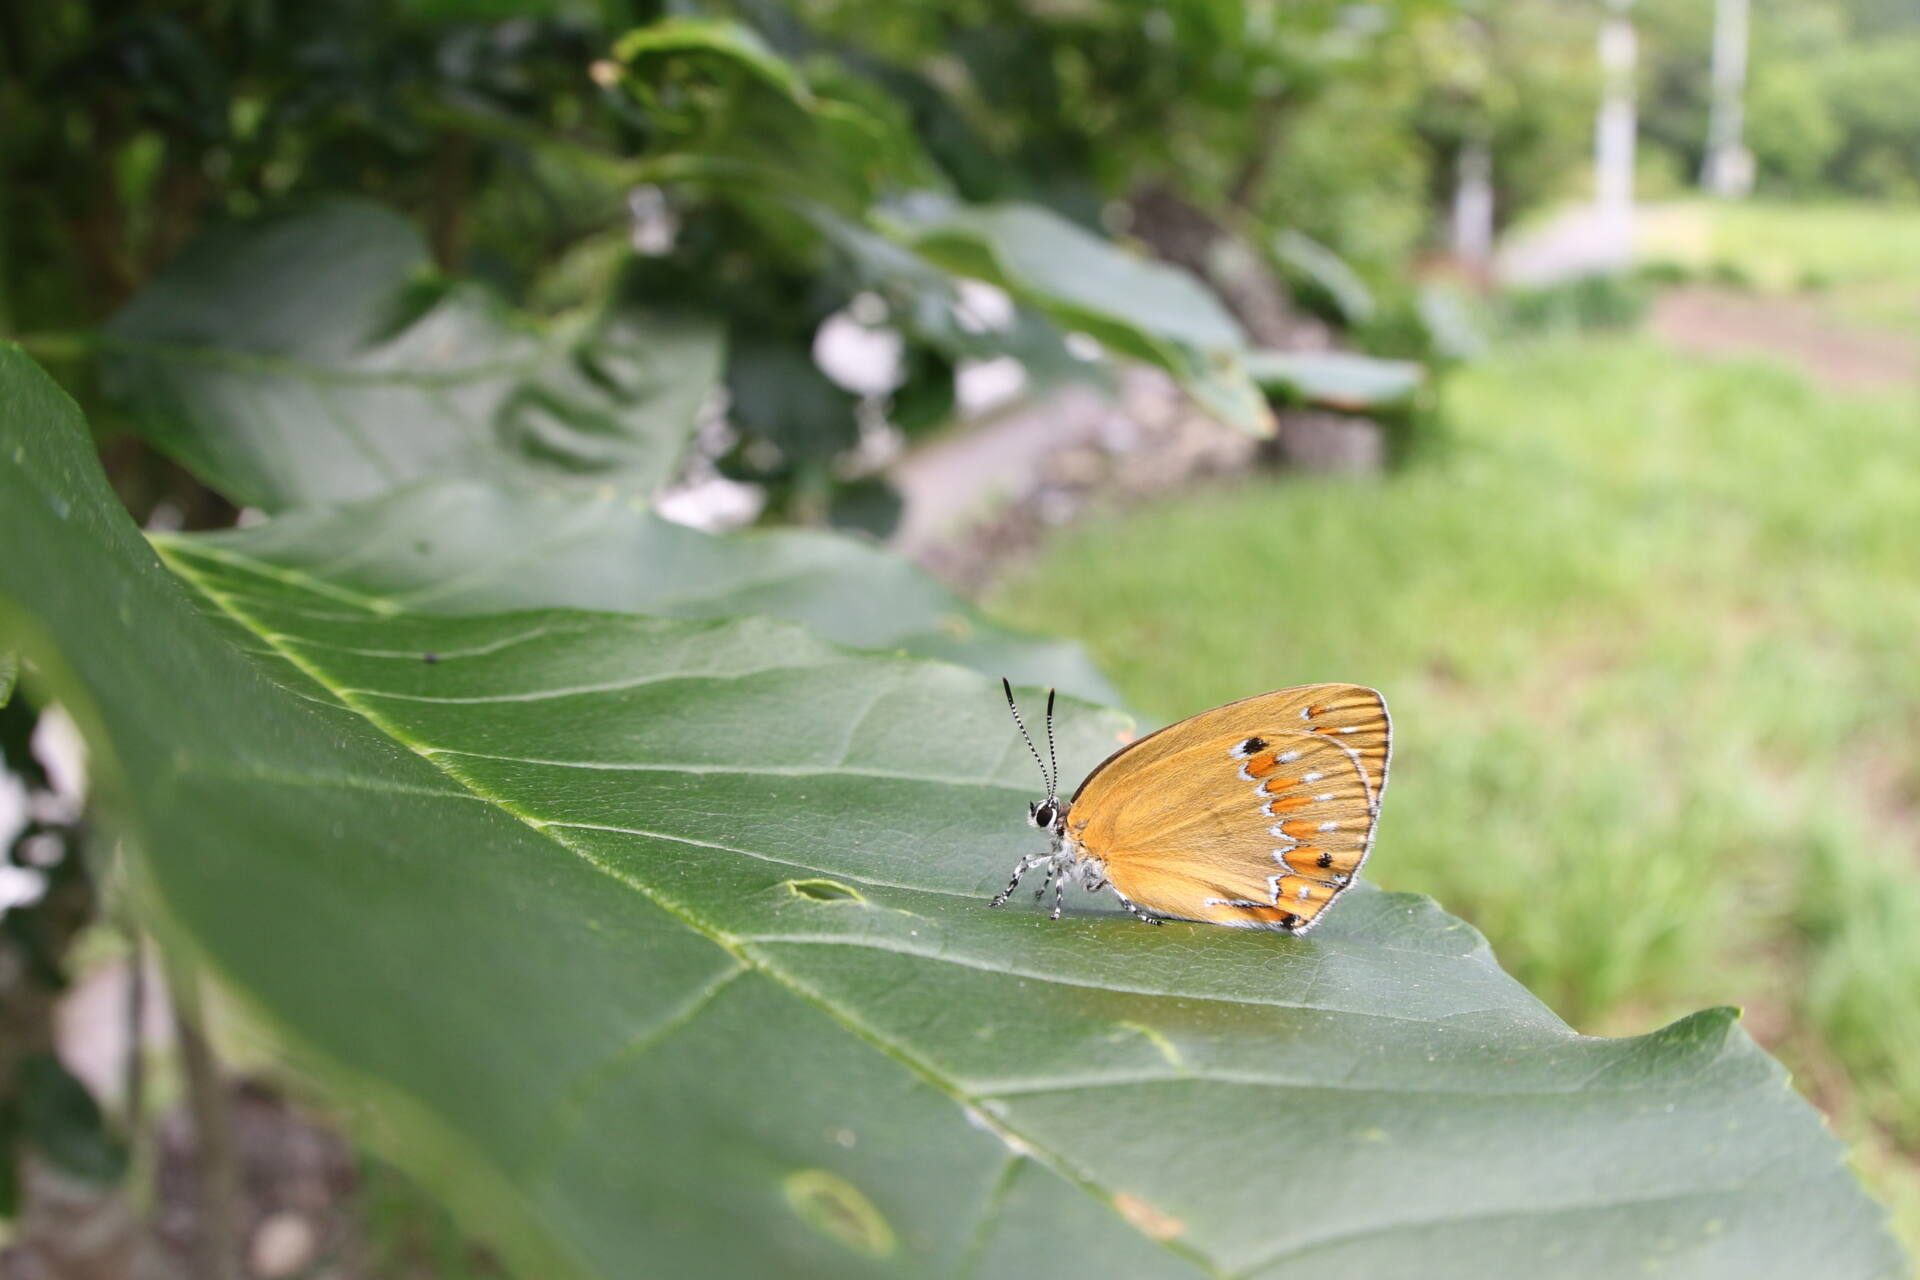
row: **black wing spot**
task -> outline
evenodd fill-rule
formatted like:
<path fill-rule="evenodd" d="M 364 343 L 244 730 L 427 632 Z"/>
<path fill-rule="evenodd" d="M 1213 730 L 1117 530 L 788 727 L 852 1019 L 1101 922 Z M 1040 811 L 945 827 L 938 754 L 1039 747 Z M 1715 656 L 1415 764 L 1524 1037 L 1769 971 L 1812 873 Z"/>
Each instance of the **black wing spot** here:
<path fill-rule="evenodd" d="M 1265 749 L 1268 744 L 1262 738 L 1255 736 L 1245 740 L 1240 744 L 1239 753 L 1243 756 L 1250 756 Z"/>
<path fill-rule="evenodd" d="M 1331 866 L 1333 858 L 1331 853 L 1323 851 L 1319 856 L 1317 860 L 1317 866 L 1321 868 L 1326 868 Z"/>

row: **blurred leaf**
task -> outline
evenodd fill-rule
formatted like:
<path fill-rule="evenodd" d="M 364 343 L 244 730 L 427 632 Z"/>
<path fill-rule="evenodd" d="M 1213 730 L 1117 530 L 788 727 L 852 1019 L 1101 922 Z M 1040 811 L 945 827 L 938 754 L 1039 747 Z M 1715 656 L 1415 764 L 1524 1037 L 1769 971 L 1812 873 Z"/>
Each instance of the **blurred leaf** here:
<path fill-rule="evenodd" d="M 100 1108 L 86 1088 L 50 1051 L 27 1056 L 20 1064 L 20 1134 L 47 1162 L 74 1178 L 98 1184 L 113 1183 L 125 1176 L 128 1155 L 123 1144 L 108 1129 Z"/>
<path fill-rule="evenodd" d="M 20 1172 L 19 1129 L 17 1098 L 0 1096 L 0 1227 L 6 1226 L 18 1215 L 20 1194 L 19 1176 Z"/>
<path fill-rule="evenodd" d="M 452 473 L 615 484 L 644 493 L 671 476 L 690 433 L 697 408 L 717 379 L 721 342 L 713 324 L 687 314 L 655 315 L 636 307 L 614 310 L 593 324 L 545 334 L 514 318 L 475 286 L 441 287 L 429 279 L 425 246 L 414 226 L 375 204 L 337 201 L 209 231 L 148 285 L 108 326 L 104 378 L 139 429 L 233 501 L 268 508 L 367 496 L 422 477 Z"/>
<path fill-rule="evenodd" d="M 735 327 L 730 336 L 726 375 L 729 420 L 742 434 L 768 441 L 777 447 L 786 460 L 829 459 L 857 445 L 860 436 L 855 411 L 860 399 L 831 380 L 818 366 L 809 347 L 749 322 Z"/>
<path fill-rule="evenodd" d="M 1010 325 L 996 328 L 962 323 L 960 293 L 951 277 L 907 247 L 817 205 L 796 208 L 838 253 L 848 272 L 850 290 L 871 289 L 888 303 L 890 318 L 907 334 L 949 361 L 1011 356 L 1020 362 L 1037 388 L 1069 381 L 1091 382 L 1110 389 L 1111 379 L 1101 365 L 1078 359 L 1067 350 L 1061 331 L 1031 306 L 1017 306 Z"/>
<path fill-rule="evenodd" d="M 1065 330 L 1086 332 L 1114 351 L 1163 367 L 1211 412 L 1232 425 L 1255 434 L 1271 433 L 1271 418 L 1242 364 L 1246 340 L 1237 323 L 1205 288 L 1182 270 L 1128 254 L 1040 206 L 1009 203 L 969 207 L 936 200 L 919 200 L 891 211 L 887 220 L 893 233 L 927 258 L 952 272 L 989 281 L 1046 313 Z"/>
<path fill-rule="evenodd" d="M 1273 238 L 1273 252 L 1283 265 L 1325 294 L 1339 311 L 1341 319 L 1350 327 L 1364 326 L 1374 318 L 1377 308 L 1372 292 L 1347 262 L 1332 250 L 1296 230 L 1286 228 Z"/>
<path fill-rule="evenodd" d="M 0 542 L 35 554 L 0 558 L 0 623 L 41 667 L 92 741 L 103 805 L 138 851 L 147 904 L 367 1118 L 388 1148 L 502 1242 L 525 1275 L 742 1275 L 1312 1276 L 1889 1277 L 1904 1267 L 1831 1135 L 1722 1009 L 1629 1041 L 1576 1036 L 1500 971 L 1475 933 L 1418 898 L 1360 889 L 1309 939 L 1177 923 L 1153 930 L 1101 909 L 1053 924 L 1033 910 L 987 911 L 981 901 L 1033 840 L 1018 818 L 1034 782 L 990 680 L 948 666 L 847 654 L 773 621 L 694 623 L 568 611 L 451 617 L 380 606 L 178 537 L 164 547 L 185 580 L 170 580 L 111 498 L 74 409 L 22 355 L 0 358 Z M 1060 724 L 1067 777 L 1108 751 L 1122 723 L 1075 703 Z"/>
<path fill-rule="evenodd" d="M 890 187 L 939 185 L 939 174 L 921 151 L 902 107 L 869 85 L 823 68 L 824 83 L 815 86 L 748 28 L 727 20 L 673 16 L 623 36 L 614 50 L 627 69 L 620 83 L 646 107 L 656 126 L 653 152 L 675 159 L 659 176 L 717 184 L 752 202 L 799 197 L 855 214 Z"/>
<path fill-rule="evenodd" d="M 814 530 L 767 529 L 716 537 L 667 521 L 615 495 L 586 499 L 456 480 L 429 483 L 366 502 L 290 513 L 252 528 L 219 532 L 191 542 L 203 554 L 252 563 L 375 608 L 441 614 L 566 607 L 706 620 L 761 613 L 806 624 L 831 640 L 862 648 L 904 650 L 1108 703 L 1118 698 L 1076 645 L 1033 639 L 998 627 L 913 566 L 862 540 Z"/>
<path fill-rule="evenodd" d="M 898 526 L 904 507 L 904 499 L 897 489 L 882 476 L 867 476 L 835 487 L 827 512 L 827 522 L 833 528 L 867 535 L 876 539 L 885 539 Z"/>
<path fill-rule="evenodd" d="M 796 70 L 763 42 L 753 30 L 729 20 L 692 17 L 671 17 L 625 34 L 615 45 L 614 54 L 637 73 L 652 72 L 654 62 L 665 63 L 698 57 L 716 65 L 742 72 L 802 109 L 814 106 L 814 97 Z M 644 74 L 635 87 L 651 88 Z"/>
<path fill-rule="evenodd" d="M 1416 304 L 1418 314 L 1433 353 L 1443 359 L 1460 361 L 1474 359 L 1486 350 L 1487 342 L 1481 323 L 1475 318 L 1473 304 L 1458 290 L 1438 285 L 1425 285 L 1419 291 Z"/>
<path fill-rule="evenodd" d="M 925 435 L 950 422 L 957 408 L 957 367 L 955 361 L 932 345 L 910 344 L 903 351 L 903 380 L 888 396 L 887 419 L 909 438 Z"/>
<path fill-rule="evenodd" d="M 1329 351 L 1256 351 L 1247 357 L 1248 372 L 1269 395 L 1308 405 L 1321 406 L 1357 413 L 1374 411 L 1406 403 L 1416 394 L 1425 381 L 1425 368 L 1416 362 L 1383 359 L 1349 352 Z"/>
<path fill-rule="evenodd" d="M 0 649 L 0 708 L 6 707 L 10 702 L 17 683 L 19 671 L 19 656 L 11 650 Z"/>

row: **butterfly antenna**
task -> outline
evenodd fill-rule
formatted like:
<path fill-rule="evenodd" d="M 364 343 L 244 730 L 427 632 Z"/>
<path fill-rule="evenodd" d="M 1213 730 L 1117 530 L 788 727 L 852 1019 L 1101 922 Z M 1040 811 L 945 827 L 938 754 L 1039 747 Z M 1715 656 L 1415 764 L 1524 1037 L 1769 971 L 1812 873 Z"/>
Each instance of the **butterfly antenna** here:
<path fill-rule="evenodd" d="M 1014 698 L 1009 679 L 1003 678 L 1003 684 L 1008 704 L 1020 732 L 1043 775 L 1043 781 L 1047 782 L 1050 799 L 1053 791 L 1052 784 L 1046 773 L 1046 766 L 1025 727 Z"/>
<path fill-rule="evenodd" d="M 1049 799 L 1057 795 L 1058 768 L 1053 725 L 1056 690 L 1050 689 L 1046 710 L 1046 732 L 1049 745 L 1050 778 L 1048 786 Z"/>

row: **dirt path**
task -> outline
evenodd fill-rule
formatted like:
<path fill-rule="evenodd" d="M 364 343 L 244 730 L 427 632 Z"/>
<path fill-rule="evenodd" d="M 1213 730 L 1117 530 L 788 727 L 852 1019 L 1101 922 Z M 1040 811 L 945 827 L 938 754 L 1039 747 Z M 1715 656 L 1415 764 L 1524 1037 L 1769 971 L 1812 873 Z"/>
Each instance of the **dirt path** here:
<path fill-rule="evenodd" d="M 1654 303 L 1648 322 L 1652 332 L 1679 350 L 1708 356 L 1755 355 L 1776 358 L 1837 389 L 1852 391 L 1920 390 L 1920 340 L 1896 333 L 1849 326 L 1836 321 L 1818 302 L 1808 299 L 1772 297 L 1704 286 L 1689 286 L 1668 291 Z"/>

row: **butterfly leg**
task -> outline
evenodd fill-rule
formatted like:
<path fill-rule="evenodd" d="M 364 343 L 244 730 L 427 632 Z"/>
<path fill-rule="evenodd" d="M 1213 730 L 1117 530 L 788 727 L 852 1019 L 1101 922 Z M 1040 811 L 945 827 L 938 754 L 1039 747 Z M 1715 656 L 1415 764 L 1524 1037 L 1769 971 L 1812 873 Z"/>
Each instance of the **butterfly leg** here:
<path fill-rule="evenodd" d="M 1148 912 L 1123 894 L 1109 882 L 1104 886 L 1111 889 L 1124 908 L 1137 919 L 1149 924 L 1160 925 L 1164 923 L 1164 919 Z"/>
<path fill-rule="evenodd" d="M 1052 860 L 1051 852 L 1042 854 L 1031 855 L 1023 859 L 1016 866 L 1006 889 L 989 901 L 990 908 L 1003 906 L 1016 888 L 1025 873 Z"/>
<path fill-rule="evenodd" d="M 1063 908 L 1064 888 L 1066 876 L 1059 876 L 1054 883 L 1055 904 L 1049 918 L 1057 921 L 1061 918 Z"/>
<path fill-rule="evenodd" d="M 1056 869 L 1053 865 L 1049 865 L 1046 876 L 1041 887 L 1034 892 L 1034 901 L 1039 901 L 1043 898 L 1047 888 L 1053 881 Z"/>

